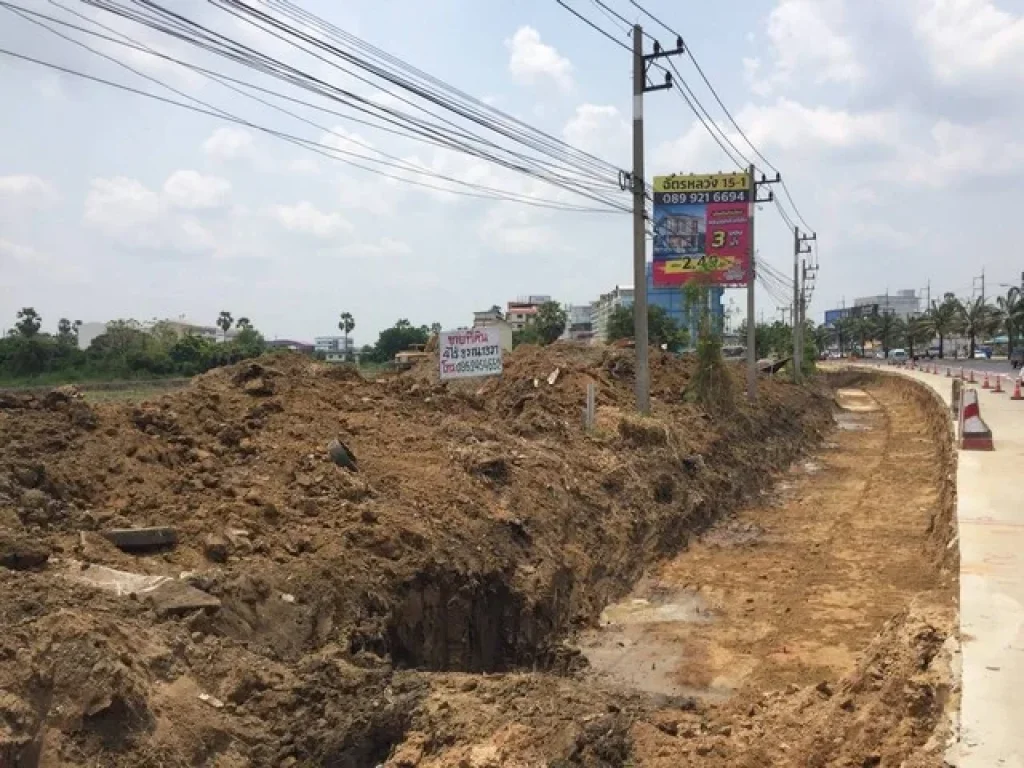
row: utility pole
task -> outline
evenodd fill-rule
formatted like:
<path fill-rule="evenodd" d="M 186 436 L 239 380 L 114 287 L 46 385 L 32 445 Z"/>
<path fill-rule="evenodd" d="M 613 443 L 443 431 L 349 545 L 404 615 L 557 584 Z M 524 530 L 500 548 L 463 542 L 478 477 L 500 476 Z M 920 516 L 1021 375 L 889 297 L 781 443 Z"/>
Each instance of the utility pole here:
<path fill-rule="evenodd" d="M 653 54 L 643 54 L 643 33 L 641 25 L 637 24 L 633 27 L 633 166 L 630 180 L 633 194 L 634 337 L 636 357 L 635 390 L 638 411 L 642 414 L 650 413 L 650 386 L 645 228 L 646 189 L 644 163 L 644 142 L 643 97 L 646 92 L 672 88 L 671 76 L 667 71 L 662 85 L 647 84 L 648 63 L 660 58 L 684 53 L 682 39 L 677 37 L 677 48 L 673 51 L 663 51 L 655 41 Z"/>
<path fill-rule="evenodd" d="M 811 246 L 806 244 L 816 239 L 816 234 L 808 235 L 801 235 L 798 227 L 794 227 L 794 263 L 793 267 L 794 283 L 793 315 L 794 319 L 793 328 L 793 363 L 794 381 L 799 382 L 802 376 L 803 350 L 803 332 L 805 308 L 804 303 L 804 288 L 801 282 L 801 276 L 806 282 L 806 265 L 802 277 L 800 270 L 800 255 L 811 253 Z"/>

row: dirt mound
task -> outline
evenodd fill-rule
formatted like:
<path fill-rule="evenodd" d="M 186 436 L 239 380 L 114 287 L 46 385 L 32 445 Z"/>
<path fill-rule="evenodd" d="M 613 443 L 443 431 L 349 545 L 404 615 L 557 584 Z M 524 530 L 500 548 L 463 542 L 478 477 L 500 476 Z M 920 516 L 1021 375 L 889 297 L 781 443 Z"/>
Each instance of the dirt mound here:
<path fill-rule="evenodd" d="M 830 400 L 815 391 L 766 380 L 756 408 L 739 401 L 730 419 L 714 419 L 680 400 L 691 364 L 663 354 L 652 359 L 653 419 L 632 418 L 632 359 L 628 352 L 558 345 L 518 350 L 508 357 L 503 377 L 454 386 L 442 384 L 421 370 L 372 382 L 298 356 L 276 356 L 209 372 L 186 388 L 137 405 L 87 405 L 72 394 L 6 397 L 0 403 L 0 524 L 12 564 L 35 558 L 26 571 L 0 565 L 0 615 L 21 633 L 0 652 L 1 764 L 30 765 L 40 750 L 61 765 L 369 765 L 386 760 L 430 688 L 418 670 L 498 672 L 525 667 L 569 671 L 579 662 L 560 642 L 570 629 L 590 623 L 609 600 L 624 593 L 649 564 L 686 546 L 688 535 L 755 492 L 827 428 Z M 151 595 L 108 595 L 67 578 L 77 562 L 168 579 L 207 596 L 201 607 L 165 609 Z M 141 555 L 125 554 L 98 535 L 109 528 L 172 526 L 179 544 Z M 580 417 L 587 381 L 598 385 L 598 429 L 587 435 Z M 616 753 L 595 729 L 582 748 Z M 53 554 L 42 570 L 25 537 Z M 359 461 L 338 463 L 335 439 Z"/>

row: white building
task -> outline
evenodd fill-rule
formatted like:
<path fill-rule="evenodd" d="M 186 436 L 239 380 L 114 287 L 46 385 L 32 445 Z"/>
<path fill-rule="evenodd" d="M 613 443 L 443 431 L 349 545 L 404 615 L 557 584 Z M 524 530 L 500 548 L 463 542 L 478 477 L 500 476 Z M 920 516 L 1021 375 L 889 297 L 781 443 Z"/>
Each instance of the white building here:
<path fill-rule="evenodd" d="M 314 338 L 314 351 L 317 353 L 323 353 L 327 362 L 341 362 L 350 359 L 354 356 L 355 344 L 354 340 L 350 337 L 340 336 L 323 336 Z"/>
<path fill-rule="evenodd" d="M 492 327 L 498 330 L 500 347 L 505 351 L 511 351 L 513 344 L 513 331 L 511 326 L 503 317 L 500 309 L 496 307 L 492 307 L 492 309 L 480 312 L 474 312 L 474 316 L 473 327 Z"/>
<path fill-rule="evenodd" d="M 570 305 L 566 307 L 567 315 L 567 322 L 565 330 L 561 338 L 574 341 L 589 342 L 594 338 L 593 317 L 593 305 L 586 305 Z"/>
<path fill-rule="evenodd" d="M 522 331 L 528 322 L 533 319 L 541 305 L 549 302 L 553 299 L 548 295 L 521 296 L 508 302 L 505 316 L 505 320 L 515 332 Z"/>
<path fill-rule="evenodd" d="M 591 319 L 594 341 L 604 343 L 608 338 L 608 321 L 613 311 L 620 306 L 632 307 L 634 294 L 633 286 L 617 286 L 611 291 L 601 295 L 599 299 L 591 305 Z"/>
<path fill-rule="evenodd" d="M 157 327 L 175 332 L 179 337 L 189 335 L 201 337 L 217 342 L 225 341 L 225 333 L 217 326 L 202 325 L 186 321 L 183 316 L 173 320 L 168 319 L 162 320 L 157 319 L 141 322 L 129 321 L 129 326 L 142 332 L 150 333 Z M 83 323 L 78 330 L 78 345 L 81 350 L 87 349 L 97 337 L 107 332 L 109 322 L 93 322 Z M 238 333 L 238 328 L 230 328 L 226 335 L 226 340 L 232 340 Z"/>
<path fill-rule="evenodd" d="M 877 305 L 879 314 L 893 314 L 905 320 L 917 315 L 922 311 L 921 300 L 913 289 L 899 290 L 892 294 L 888 293 L 880 295 L 855 298 L 854 306 L 863 306 L 872 307 Z"/>

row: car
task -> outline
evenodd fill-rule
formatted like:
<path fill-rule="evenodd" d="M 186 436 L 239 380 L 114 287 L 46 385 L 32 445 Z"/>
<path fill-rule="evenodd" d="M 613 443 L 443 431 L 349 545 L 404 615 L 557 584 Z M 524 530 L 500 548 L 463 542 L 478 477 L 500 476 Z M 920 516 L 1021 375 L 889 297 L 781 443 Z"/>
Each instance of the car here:
<path fill-rule="evenodd" d="M 891 350 L 889 356 L 889 364 L 896 365 L 906 363 L 908 358 L 907 353 L 903 348 Z"/>
<path fill-rule="evenodd" d="M 974 359 L 978 360 L 979 359 L 983 360 L 987 360 L 989 356 L 984 350 L 979 349 L 974 351 Z"/>

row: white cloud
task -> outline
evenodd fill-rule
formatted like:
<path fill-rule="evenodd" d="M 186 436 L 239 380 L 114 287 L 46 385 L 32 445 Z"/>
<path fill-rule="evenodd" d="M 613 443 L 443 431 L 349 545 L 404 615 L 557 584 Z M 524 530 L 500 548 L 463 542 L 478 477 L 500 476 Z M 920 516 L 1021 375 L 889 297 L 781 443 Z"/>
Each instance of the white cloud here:
<path fill-rule="evenodd" d="M 486 247 L 502 253 L 521 255 L 535 253 L 552 253 L 565 250 L 556 232 L 537 221 L 544 214 L 507 203 L 500 203 L 491 207 L 484 216 L 478 228 L 478 235 Z"/>
<path fill-rule="evenodd" d="M 37 176 L 31 175 L 11 175 L 9 176 L 0 176 L 0 199 L 10 202 L 15 202 L 35 207 L 41 207 L 55 202 L 57 198 L 57 192 L 50 183 Z"/>
<path fill-rule="evenodd" d="M 255 157 L 256 151 L 252 133 L 246 130 L 236 127 L 219 127 L 203 142 L 203 150 L 209 156 L 219 159 L 227 160 L 240 158 L 251 159 Z"/>
<path fill-rule="evenodd" d="M 574 115 L 567 123 L 562 132 L 566 142 L 610 162 L 626 164 L 630 153 L 630 126 L 616 107 L 609 105 L 597 105 L 588 103 L 577 106 Z"/>
<path fill-rule="evenodd" d="M 916 5 L 917 13 L 914 24 L 914 34 L 924 43 L 933 69 L 943 82 L 956 83 L 978 76 L 1000 75 L 1016 82 L 1024 78 L 1024 16 L 1006 12 L 987 0 L 918 0 Z"/>
<path fill-rule="evenodd" d="M 780 0 L 769 16 L 767 30 L 773 53 L 773 67 L 763 80 L 753 80 L 753 90 L 761 95 L 766 95 L 779 86 L 790 86 L 799 77 L 815 83 L 856 84 L 865 77 L 865 68 L 855 55 L 856 47 L 852 39 L 837 32 L 844 24 L 844 6 L 842 0 Z M 751 59 L 751 64 L 744 63 L 746 72 L 752 76 L 761 63 Z"/>
<path fill-rule="evenodd" d="M 900 139 L 901 123 L 899 114 L 891 111 L 852 112 L 825 106 L 809 107 L 789 99 L 779 99 L 774 106 L 766 107 L 747 106 L 737 116 L 737 120 L 753 143 L 760 147 L 778 147 L 789 150 L 800 149 L 812 151 L 816 148 L 847 148 L 866 145 L 895 146 Z M 737 147 L 743 146 L 742 140 L 738 135 L 732 138 Z"/>
<path fill-rule="evenodd" d="M 542 42 L 539 33 L 530 26 L 521 26 L 512 37 L 504 42 L 510 53 L 508 68 L 515 78 L 523 82 L 530 83 L 549 78 L 565 91 L 572 87 L 572 65 L 568 59 L 559 54 L 555 48 Z"/>
<path fill-rule="evenodd" d="M 372 257 L 408 255 L 413 253 L 412 247 L 404 241 L 385 236 L 375 243 L 355 243 L 344 246 L 338 250 L 344 255 L 358 257 Z"/>
<path fill-rule="evenodd" d="M 337 213 L 326 213 L 320 210 L 308 201 L 302 201 L 294 205 L 277 205 L 272 208 L 271 212 L 275 219 L 287 230 L 320 238 L 331 238 L 343 232 L 352 231 L 352 225 Z"/>
<path fill-rule="evenodd" d="M 998 124 L 964 125 L 941 119 L 934 124 L 930 132 L 931 144 L 907 148 L 898 162 L 893 165 L 891 173 L 898 181 L 939 188 L 962 182 L 966 178 L 1018 175 L 1024 170 L 1024 142 L 1019 141 L 1016 132 Z"/>
<path fill-rule="evenodd" d="M 214 176 L 205 176 L 193 170 L 180 170 L 173 173 L 166 181 L 163 187 L 164 196 L 172 206 L 187 210 L 216 208 L 224 205 L 231 190 L 231 183 L 225 179 Z"/>
<path fill-rule="evenodd" d="M 15 261 L 21 263 L 31 263 L 39 260 L 40 255 L 34 248 L 9 241 L 0 239 L 0 256 L 3 256 L 5 260 Z"/>

